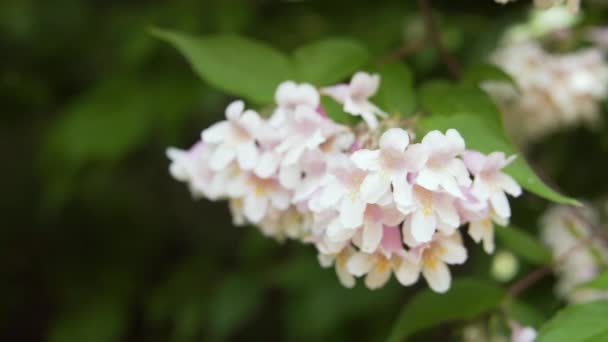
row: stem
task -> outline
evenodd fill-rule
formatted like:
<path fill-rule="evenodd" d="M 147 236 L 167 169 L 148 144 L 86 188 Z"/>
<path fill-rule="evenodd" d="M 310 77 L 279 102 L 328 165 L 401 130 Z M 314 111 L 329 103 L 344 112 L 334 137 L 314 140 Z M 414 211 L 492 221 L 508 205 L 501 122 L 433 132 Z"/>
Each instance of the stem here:
<path fill-rule="evenodd" d="M 378 59 L 377 64 L 387 64 L 396 61 L 413 54 L 417 52 L 423 48 L 427 45 L 427 41 L 420 41 L 410 45 L 405 45 L 394 51 Z"/>
<path fill-rule="evenodd" d="M 549 265 L 543 266 L 538 268 L 511 286 L 508 290 L 510 297 L 514 298 L 522 292 L 533 285 L 538 281 L 548 274 L 552 271 L 553 267 L 558 265 L 564 261 L 573 253 L 577 251 L 582 248 L 586 247 L 593 242 L 595 238 L 595 233 L 586 239 L 581 241 L 574 246 L 569 249 L 562 254 L 553 262 Z"/>
<path fill-rule="evenodd" d="M 452 77 L 458 80 L 461 76 L 461 69 L 459 64 L 456 60 L 447 50 L 441 39 L 441 35 L 437 28 L 433 15 L 432 10 L 429 4 L 429 0 L 417 0 L 418 5 L 424 20 L 427 34 L 440 55 L 440 56 Z"/>

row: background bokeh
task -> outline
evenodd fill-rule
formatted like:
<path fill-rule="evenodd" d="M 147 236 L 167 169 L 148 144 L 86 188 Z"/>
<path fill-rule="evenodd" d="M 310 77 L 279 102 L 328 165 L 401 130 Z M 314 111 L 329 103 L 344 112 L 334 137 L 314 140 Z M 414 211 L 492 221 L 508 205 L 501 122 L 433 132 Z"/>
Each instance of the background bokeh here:
<path fill-rule="evenodd" d="M 336 35 L 358 38 L 380 57 L 425 35 L 413 1 L 149 0 L 1 0 L 0 5 L 0 137 L 2 156 L 0 172 L 2 218 L 0 240 L 0 341 L 102 342 L 107 341 L 330 340 L 380 340 L 387 336 L 402 305 L 421 285 L 405 289 L 392 282 L 382 290 L 370 291 L 360 285 L 351 290 L 342 288 L 331 269 L 325 270 L 318 265 L 313 247 L 294 243 L 277 243 L 249 227 L 232 228 L 227 204 L 192 200 L 186 188 L 169 177 L 164 149 L 170 145 L 186 147 L 198 139 L 201 130 L 223 116 L 223 107 L 232 99 L 198 79 L 179 52 L 148 34 L 150 27 L 170 28 L 196 34 L 233 32 L 259 39 L 287 51 L 318 38 Z M 533 162 L 571 196 L 596 196 L 606 193 L 605 170 L 608 135 L 581 129 L 550 138 L 528 152 Z M 489 1 L 436 1 L 445 42 L 463 63 L 482 59 L 493 49 L 504 27 L 525 16 L 529 4 L 523 2 L 504 8 Z M 433 48 L 425 48 L 406 60 L 419 81 L 446 74 Z M 515 202 L 515 219 L 534 232 L 534 219 L 547 203 L 528 194 Z M 469 264 L 455 268 L 457 273 L 489 278 L 489 259 L 475 245 Z M 545 286 L 526 294 L 549 314 L 557 305 L 546 298 L 552 282 L 547 278 Z M 435 329 L 419 339 L 443 340 L 454 338 L 448 329 Z M 601 21 L 605 11 L 600 9 L 589 20 Z M 532 268 L 522 263 L 521 274 Z"/>

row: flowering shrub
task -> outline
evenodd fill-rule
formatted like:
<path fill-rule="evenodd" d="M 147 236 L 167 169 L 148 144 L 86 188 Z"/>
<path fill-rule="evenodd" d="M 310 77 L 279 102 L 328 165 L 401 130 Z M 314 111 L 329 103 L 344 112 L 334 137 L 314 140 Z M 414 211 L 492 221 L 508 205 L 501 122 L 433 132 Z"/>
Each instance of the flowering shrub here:
<path fill-rule="evenodd" d="M 599 274 L 608 262 L 607 238 L 592 208 L 555 191 L 539 178 L 510 138 L 529 148 L 550 134 L 585 123 L 591 127 L 601 123 L 602 102 L 608 93 L 608 65 L 604 62 L 601 27 L 588 31 L 586 39 L 597 46 L 560 51 L 554 47 L 574 40 L 571 30 L 579 21 L 579 1 L 567 1 L 568 10 L 560 6 L 543 13 L 534 12 L 527 21 L 507 30 L 484 64 L 471 65 L 464 71 L 443 44 L 427 1 L 419 1 L 428 36 L 450 75 L 459 82 L 432 79 L 414 87 L 409 67 L 397 61 L 408 47 L 374 61 L 356 41 L 329 39 L 299 48 L 290 56 L 247 38 L 211 38 L 202 40 L 175 32 L 156 30 L 154 34 L 178 47 L 198 74 L 211 84 L 240 97 L 226 106 L 225 119 L 203 130 L 199 141 L 188 149 L 169 148 L 170 173 L 176 180 L 186 183 L 193 197 L 228 201 L 234 225 L 257 227 L 263 234 L 278 241 L 291 240 L 315 247 L 321 267 L 334 269 L 340 283 L 347 288 L 355 288 L 359 277 L 367 289 L 385 288 L 393 276 L 401 286 L 415 286 L 422 277 L 430 289 L 414 298 L 401 315 L 389 339 L 402 339 L 432 323 L 407 323 L 425 305 L 441 305 L 443 300 L 453 303 L 450 310 L 429 315 L 428 322 L 472 317 L 499 308 L 500 329 L 494 327 L 491 319 L 469 323 L 462 331 L 463 341 L 504 340 L 527 342 L 561 333 L 549 323 L 539 332 L 517 313 L 518 295 L 553 270 L 557 276 L 556 295 L 573 304 L 607 298 L 605 274 Z M 492 273 L 498 281 L 509 281 L 517 274 L 518 256 L 541 267 L 504 290 L 485 283 L 453 277 L 454 268 L 474 259 L 488 258 L 496 250 L 495 235 L 504 247 L 492 260 Z M 511 199 L 522 195 L 522 188 L 557 204 L 541 217 L 541 242 L 512 224 Z M 247 59 L 217 53 L 238 48 L 247 51 Z M 273 77 L 265 77 L 252 68 L 251 59 L 263 66 Z M 539 8 L 558 6 L 565 1 L 534 1 Z M 225 76 L 236 71 L 244 82 L 232 84 Z M 464 311 L 459 308 L 471 304 L 462 300 L 479 295 L 479 302 Z M 480 244 L 484 254 L 475 253 L 469 241 Z M 574 314 L 595 306 L 572 307 Z M 604 301 L 597 306 L 606 311 Z"/>
<path fill-rule="evenodd" d="M 213 0 L 134 1 L 24 0 L 0 2 L 0 97 L 3 101 L 5 149 L 5 205 L 1 254 L 4 329 L 0 329 L 0 341 L 46 340 L 54 342 L 290 340 L 294 341 L 375 340 L 567 342 L 605 341 L 608 334 L 608 184 L 605 171 L 608 167 L 608 63 L 608 4 L 605 0 L 433 1 L 279 1 Z"/>

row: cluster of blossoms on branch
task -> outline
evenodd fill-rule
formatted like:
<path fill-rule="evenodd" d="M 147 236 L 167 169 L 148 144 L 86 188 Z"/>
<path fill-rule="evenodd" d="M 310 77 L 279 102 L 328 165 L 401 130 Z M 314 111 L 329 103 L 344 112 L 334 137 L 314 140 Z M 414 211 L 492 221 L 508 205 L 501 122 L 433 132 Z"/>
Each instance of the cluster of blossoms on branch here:
<path fill-rule="evenodd" d="M 508 83 L 493 81 L 484 82 L 482 86 L 499 104 L 505 116 L 505 124 L 515 139 L 522 143 L 528 143 L 564 128 L 581 124 L 596 125 L 600 120 L 600 103 L 608 94 L 608 67 L 600 50 L 592 48 L 568 54 L 552 54 L 546 51 L 535 41 L 507 45 L 496 51 L 492 57 L 492 62 L 510 74 L 517 84 L 517 88 Z"/>
<path fill-rule="evenodd" d="M 597 276 L 608 264 L 608 246 L 602 238 L 594 235 L 593 225 L 599 224 L 599 213 L 590 207 L 575 208 L 563 205 L 555 205 L 547 210 L 541 218 L 541 240 L 549 246 L 555 258 L 567 253 L 568 257 L 557 265 L 555 270 L 558 280 L 555 290 L 558 296 L 572 303 L 576 303 L 608 298 L 608 292 L 579 286 Z M 588 243 L 589 238 L 593 241 Z"/>
<path fill-rule="evenodd" d="M 194 197 L 229 200 L 235 225 L 256 225 L 264 234 L 279 239 L 289 238 L 316 245 L 322 267 L 334 266 L 340 281 L 345 287 L 354 287 L 356 277 L 365 277 L 364 284 L 371 289 L 382 287 L 393 275 L 404 286 L 415 284 L 422 274 L 433 291 L 444 292 L 450 288 L 451 277 L 448 265 L 465 263 L 467 254 L 459 228 L 468 224 L 468 234 L 489 253 L 494 251 L 493 224 L 505 225 L 512 214 L 507 195 L 519 196 L 522 188 L 501 170 L 514 159 L 501 152 L 486 154 L 466 149 L 464 140 L 457 130 L 430 131 L 418 142 L 412 142 L 412 134 L 399 127 L 399 121 L 392 118 L 370 101 L 380 86 L 379 75 L 357 72 L 349 83 L 318 89 L 309 84 L 282 83 L 275 92 L 276 107 L 266 119 L 240 101 L 232 102 L 225 111 L 226 119 L 204 130 L 200 141 L 188 150 L 171 148 L 166 152 L 171 160 L 170 172 L 175 179 L 187 183 Z M 342 105 L 345 112 L 361 117 L 365 122 L 355 127 L 341 125 L 328 117 L 320 101 L 322 96 L 329 96 Z"/>

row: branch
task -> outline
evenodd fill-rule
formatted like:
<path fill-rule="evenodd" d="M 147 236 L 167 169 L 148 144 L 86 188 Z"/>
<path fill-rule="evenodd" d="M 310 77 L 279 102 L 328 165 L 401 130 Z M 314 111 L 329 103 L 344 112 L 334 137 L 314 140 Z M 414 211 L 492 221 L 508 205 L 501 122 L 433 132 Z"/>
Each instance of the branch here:
<path fill-rule="evenodd" d="M 460 79 L 461 75 L 461 69 L 459 64 L 456 60 L 447 50 L 441 39 L 441 35 L 437 28 L 433 15 L 432 10 L 429 4 L 428 0 L 417 0 L 419 8 L 423 17 L 427 34 L 440 55 L 450 74 L 456 79 Z"/>
<path fill-rule="evenodd" d="M 417 52 L 428 44 L 426 41 L 420 41 L 410 45 L 403 46 L 396 50 L 378 59 L 377 64 L 386 64 L 401 59 Z"/>
<path fill-rule="evenodd" d="M 595 240 L 595 233 L 587 238 L 580 241 L 574 246 L 569 249 L 562 254 L 553 262 L 549 265 L 543 266 L 538 268 L 511 286 L 507 291 L 511 297 L 515 297 L 525 290 L 533 285 L 538 281 L 551 272 L 553 268 L 558 265 L 564 261 L 572 254 L 582 248 L 586 247 L 590 244 Z"/>

